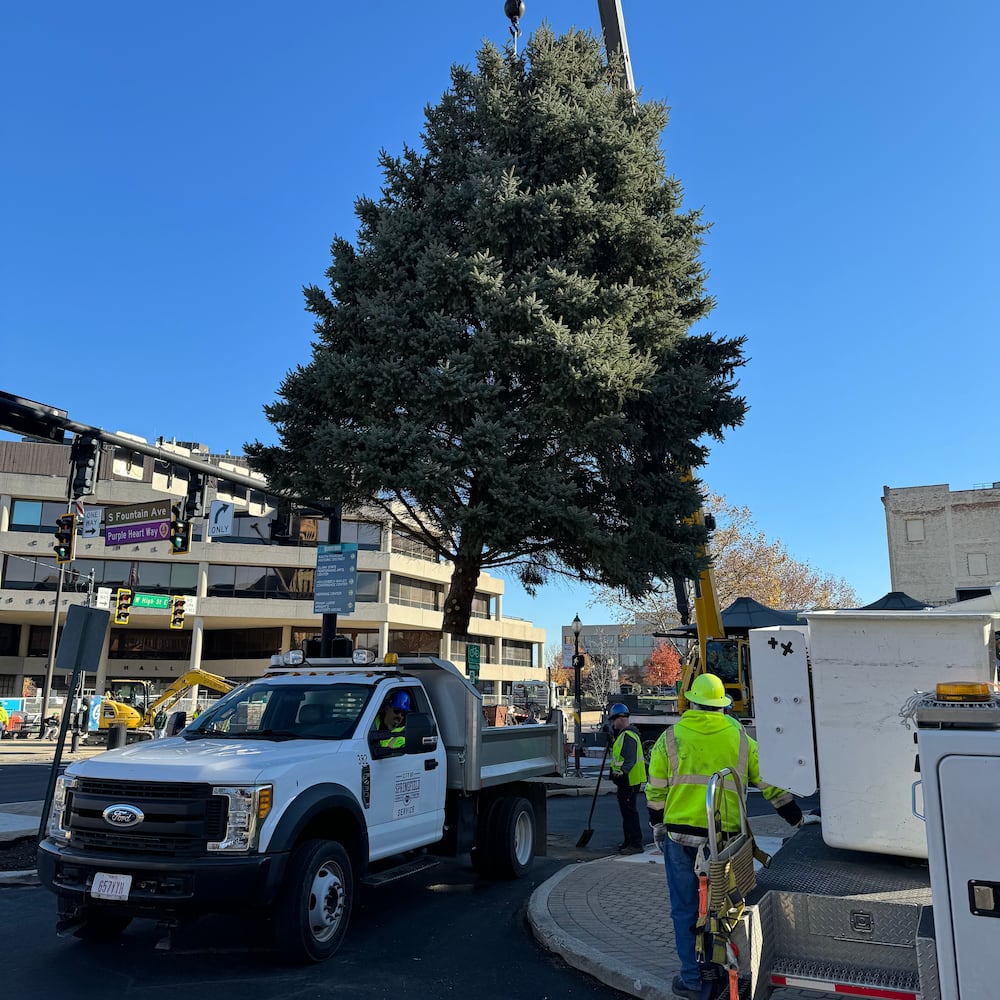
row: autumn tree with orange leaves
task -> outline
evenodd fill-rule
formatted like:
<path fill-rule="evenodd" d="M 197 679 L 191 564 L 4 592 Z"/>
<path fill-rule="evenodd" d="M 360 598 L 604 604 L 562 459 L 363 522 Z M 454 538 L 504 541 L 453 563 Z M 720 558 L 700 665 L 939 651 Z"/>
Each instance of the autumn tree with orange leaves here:
<path fill-rule="evenodd" d="M 650 655 L 644 662 L 646 682 L 651 685 L 662 687 L 675 685 L 681 676 L 682 670 L 679 654 L 673 645 L 667 641 L 661 640 L 654 647 Z"/>

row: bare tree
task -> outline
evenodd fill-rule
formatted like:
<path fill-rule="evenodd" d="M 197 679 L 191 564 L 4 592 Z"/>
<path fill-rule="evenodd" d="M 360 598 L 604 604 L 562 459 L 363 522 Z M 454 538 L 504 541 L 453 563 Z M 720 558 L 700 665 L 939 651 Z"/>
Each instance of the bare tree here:
<path fill-rule="evenodd" d="M 617 635 L 613 635 L 603 627 L 587 634 L 585 641 L 585 647 L 588 663 L 588 669 L 583 681 L 583 688 L 593 701 L 602 706 L 606 706 L 613 695 L 617 695 L 620 689 L 619 668 L 616 658 L 618 647 Z"/>

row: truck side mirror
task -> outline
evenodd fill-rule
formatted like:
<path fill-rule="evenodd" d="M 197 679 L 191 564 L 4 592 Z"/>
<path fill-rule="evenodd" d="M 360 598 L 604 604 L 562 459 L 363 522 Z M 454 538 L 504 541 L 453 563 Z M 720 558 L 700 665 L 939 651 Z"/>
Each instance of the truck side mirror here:
<path fill-rule="evenodd" d="M 433 752 L 437 747 L 438 738 L 436 726 L 427 713 L 419 712 L 410 712 L 407 716 L 405 726 L 405 754 L 419 754 Z"/>

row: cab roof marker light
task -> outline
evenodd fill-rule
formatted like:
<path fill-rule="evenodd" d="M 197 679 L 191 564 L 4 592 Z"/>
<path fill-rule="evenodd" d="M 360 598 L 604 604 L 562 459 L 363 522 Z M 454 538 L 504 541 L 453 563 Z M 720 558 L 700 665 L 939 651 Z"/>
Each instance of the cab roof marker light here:
<path fill-rule="evenodd" d="M 954 682 L 939 683 L 936 687 L 936 700 L 942 702 L 986 702 L 991 700 L 992 696 L 989 683 L 983 682 L 952 681 Z"/>

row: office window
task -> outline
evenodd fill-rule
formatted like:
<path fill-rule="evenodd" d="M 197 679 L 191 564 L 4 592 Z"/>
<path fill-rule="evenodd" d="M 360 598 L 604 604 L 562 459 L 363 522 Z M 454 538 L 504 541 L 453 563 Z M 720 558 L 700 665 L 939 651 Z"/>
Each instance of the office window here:
<path fill-rule="evenodd" d="M 203 659 L 208 660 L 233 659 L 266 659 L 275 654 L 281 652 L 281 628 L 252 628 L 250 629 L 225 629 L 206 631 L 204 635 Z"/>
<path fill-rule="evenodd" d="M 18 656 L 21 631 L 21 626 L 17 624 L 5 623 L 0 623 L 0 656 Z"/>
<path fill-rule="evenodd" d="M 29 531 L 33 532 L 46 531 L 54 533 L 56 519 L 66 513 L 67 504 L 64 500 L 56 502 L 20 499 L 13 499 L 8 531 Z"/>
<path fill-rule="evenodd" d="M 457 637 L 453 636 L 451 642 L 452 659 L 464 662 L 466 647 L 469 643 L 481 645 L 480 655 L 481 663 L 495 662 L 493 645 L 493 641 L 490 637 L 476 636 Z"/>
<path fill-rule="evenodd" d="M 393 575 L 390 584 L 390 602 L 404 606 L 420 608 L 437 611 L 441 609 L 441 602 L 443 589 L 440 585 L 401 576 Z"/>
<path fill-rule="evenodd" d="M 492 612 L 492 596 L 487 594 L 476 592 L 473 598 L 471 613 L 472 618 L 489 620 L 493 617 Z"/>
<path fill-rule="evenodd" d="M 441 562 L 438 554 L 423 542 L 414 536 L 398 528 L 393 531 L 392 540 L 392 552 L 398 554 L 435 563 Z"/>
<path fill-rule="evenodd" d="M 425 630 L 389 630 L 388 637 L 388 651 L 403 655 L 421 655 L 440 656 L 441 633 L 437 631 Z"/>
<path fill-rule="evenodd" d="M 109 644 L 109 659 L 116 660 L 126 659 L 163 660 L 189 660 L 190 656 L 192 636 L 190 631 L 115 628 L 111 630 Z"/>
<path fill-rule="evenodd" d="M 502 649 L 502 663 L 506 665 L 529 667 L 533 667 L 533 644 L 528 642 L 509 640 L 504 641 Z"/>
<path fill-rule="evenodd" d="M 360 521 L 343 521 L 341 527 L 341 542 L 358 544 L 359 550 L 368 551 L 381 551 L 381 525 L 376 523 Z"/>
<path fill-rule="evenodd" d="M 53 557 L 40 557 L 22 558 L 9 554 L 4 561 L 3 587 L 7 589 L 47 591 L 55 591 L 57 587 L 59 570 Z"/>
<path fill-rule="evenodd" d="M 381 576 L 380 572 L 360 571 L 357 575 L 355 597 L 357 603 L 377 603 L 379 599 L 380 580 Z"/>

